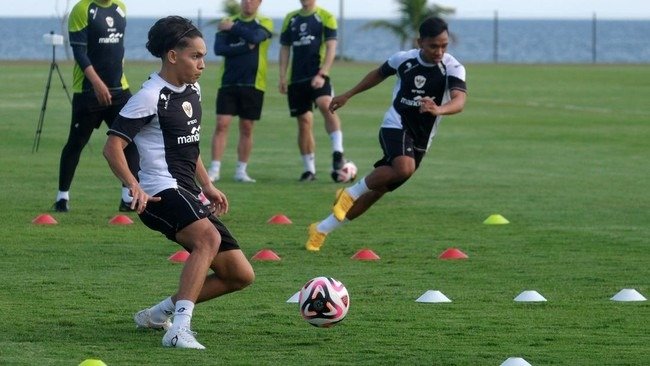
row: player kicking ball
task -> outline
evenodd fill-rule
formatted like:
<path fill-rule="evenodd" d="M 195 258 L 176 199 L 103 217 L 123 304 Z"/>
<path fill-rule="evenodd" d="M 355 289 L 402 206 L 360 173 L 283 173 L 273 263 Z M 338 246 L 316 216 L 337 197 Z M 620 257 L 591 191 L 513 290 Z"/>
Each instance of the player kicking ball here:
<path fill-rule="evenodd" d="M 379 133 L 379 142 L 384 155 L 374 164 L 374 170 L 350 187 L 338 190 L 333 208 L 333 213 L 322 221 L 310 225 L 306 249 L 310 251 L 319 251 L 329 233 L 363 214 L 385 194 L 398 188 L 412 176 L 419 166 L 435 135 L 442 116 L 459 113 L 463 110 L 466 100 L 465 68 L 451 55 L 446 52 L 449 42 L 448 24 L 443 20 L 434 16 L 427 19 L 420 25 L 418 43 L 419 48 L 396 53 L 379 67 L 371 71 L 356 85 L 346 92 L 333 98 L 329 107 L 332 112 L 344 106 L 350 98 L 379 84 L 393 74 L 398 78 L 393 91 L 394 99 L 383 120 Z"/>

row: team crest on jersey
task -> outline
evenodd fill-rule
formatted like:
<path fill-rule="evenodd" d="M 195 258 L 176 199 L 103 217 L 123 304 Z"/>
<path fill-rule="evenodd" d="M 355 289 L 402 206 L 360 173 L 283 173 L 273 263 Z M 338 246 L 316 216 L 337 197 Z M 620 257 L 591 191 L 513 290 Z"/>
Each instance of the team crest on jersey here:
<path fill-rule="evenodd" d="M 421 89 L 424 85 L 426 83 L 426 79 L 425 77 L 421 75 L 417 75 L 416 77 L 415 75 L 414 81 L 416 88 Z"/>
<path fill-rule="evenodd" d="M 106 17 L 106 22 L 108 26 L 112 28 L 114 25 L 114 19 L 111 17 Z"/>
<path fill-rule="evenodd" d="M 307 28 L 307 24 L 305 23 L 301 23 L 299 27 L 300 31 L 301 32 L 305 32 Z"/>
<path fill-rule="evenodd" d="M 186 115 L 191 118 L 193 114 L 193 109 L 191 103 L 187 101 L 186 101 L 182 103 L 182 107 Z"/>

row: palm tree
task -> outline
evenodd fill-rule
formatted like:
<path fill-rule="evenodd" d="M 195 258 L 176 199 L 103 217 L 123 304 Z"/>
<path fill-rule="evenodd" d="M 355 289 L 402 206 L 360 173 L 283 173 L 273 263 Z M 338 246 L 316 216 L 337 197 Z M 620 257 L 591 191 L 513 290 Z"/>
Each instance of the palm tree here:
<path fill-rule="evenodd" d="M 241 10 L 240 2 L 236 0 L 222 0 L 222 7 L 221 11 L 225 14 L 226 17 L 233 16 L 239 14 Z M 207 23 L 208 26 L 218 25 L 221 19 L 216 19 L 208 22 Z"/>
<path fill-rule="evenodd" d="M 400 39 L 401 49 L 407 48 L 407 43 L 410 42 L 417 47 L 416 40 L 418 37 L 418 29 L 421 23 L 427 18 L 433 16 L 443 17 L 446 15 L 451 15 L 455 13 L 455 8 L 445 7 L 436 4 L 428 5 L 428 0 L 396 0 L 399 4 L 399 8 L 400 18 L 395 22 L 384 20 L 376 20 L 365 24 L 363 28 L 368 29 L 381 28 L 386 29 L 395 34 Z"/>

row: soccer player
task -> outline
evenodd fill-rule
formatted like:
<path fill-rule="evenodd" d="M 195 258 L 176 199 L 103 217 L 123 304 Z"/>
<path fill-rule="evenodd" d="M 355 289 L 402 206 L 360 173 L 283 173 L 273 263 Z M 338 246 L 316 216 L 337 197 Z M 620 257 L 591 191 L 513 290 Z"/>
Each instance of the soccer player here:
<path fill-rule="evenodd" d="M 216 127 L 212 141 L 212 160 L 208 173 L 212 181 L 219 181 L 221 162 L 226 146 L 229 127 L 234 116 L 239 115 L 239 140 L 237 149 L 238 159 L 234 180 L 239 182 L 252 183 L 256 181 L 247 174 L 247 167 L 253 145 L 253 124 L 260 119 L 266 85 L 267 63 L 268 50 L 273 30 L 273 23 L 270 18 L 259 16 L 257 12 L 262 0 L 241 0 L 241 13 L 225 19 L 219 23 L 213 51 L 220 56 L 224 56 L 221 78 L 221 84 L 216 101 Z"/>
<path fill-rule="evenodd" d="M 126 25 L 126 8 L 121 0 L 81 0 L 73 8 L 70 14 L 68 23 L 70 44 L 74 54 L 72 117 L 67 143 L 63 148 L 60 159 L 58 191 L 53 209 L 58 212 L 69 212 L 69 191 L 83 149 L 89 140 L 94 129 L 99 128 L 103 120 L 110 127 L 118 113 L 131 96 L 126 78 L 123 71 L 124 45 L 124 37 Z M 139 159 L 136 147 L 130 144 L 125 150 L 131 172 L 135 175 L 139 169 Z M 123 186 L 119 211 L 130 211 L 131 198 L 127 187 Z"/>
<path fill-rule="evenodd" d="M 147 49 L 163 62 L 159 73 L 153 73 L 122 110 L 108 133 L 108 138 L 104 148 L 104 155 L 116 176 L 130 188 L 133 201 L 131 205 L 137 212 L 142 222 L 153 230 L 158 231 L 190 252 L 180 276 L 178 291 L 152 307 L 137 312 L 134 318 L 138 328 L 166 329 L 161 343 L 166 347 L 204 349 L 190 329 L 194 305 L 244 288 L 254 281 L 254 272 L 235 239 L 217 216 L 228 212 L 228 202 L 226 196 L 212 184 L 200 157 L 199 146 L 202 113 L 198 80 L 205 66 L 206 47 L 201 32 L 187 19 L 175 16 L 158 19 L 149 31 Z M 138 181 L 128 168 L 123 150 L 130 143 L 134 143 L 140 152 L 141 168 Z M 207 198 L 211 203 L 205 205 L 199 197 Z"/>
<path fill-rule="evenodd" d="M 332 167 L 334 171 L 338 170 L 344 165 L 343 148 L 343 139 L 339 117 L 332 111 L 328 109 L 333 93 L 329 73 L 335 58 L 337 29 L 336 19 L 332 14 L 321 8 L 316 6 L 316 0 L 300 0 L 302 8 L 286 15 L 283 24 L 280 39 L 281 46 L 279 59 L 280 73 L 279 89 L 282 94 L 287 94 L 291 117 L 297 117 L 298 127 L 298 144 L 304 167 L 300 180 L 304 182 L 316 180 L 315 153 L 315 142 L 313 134 L 313 120 L 312 105 L 315 103 L 324 118 L 325 128 L 330 137 L 332 146 Z M 291 72 L 289 78 L 286 76 L 291 58 Z"/>
<path fill-rule="evenodd" d="M 332 100 L 329 108 L 334 111 L 344 106 L 350 98 L 377 85 L 390 76 L 395 74 L 397 79 L 393 92 L 393 102 L 385 114 L 379 133 L 379 142 L 384 155 L 374 164 L 374 170 L 354 185 L 338 191 L 332 214 L 322 221 L 310 225 L 306 249 L 312 251 L 319 251 L 329 233 L 364 213 L 385 194 L 398 188 L 412 176 L 419 166 L 435 135 L 442 116 L 459 113 L 463 110 L 466 98 L 465 68 L 451 55 L 446 52 L 449 41 L 448 25 L 443 19 L 433 17 L 425 20 L 419 28 L 418 49 L 395 53 L 381 66 L 371 71 L 353 88 Z"/>

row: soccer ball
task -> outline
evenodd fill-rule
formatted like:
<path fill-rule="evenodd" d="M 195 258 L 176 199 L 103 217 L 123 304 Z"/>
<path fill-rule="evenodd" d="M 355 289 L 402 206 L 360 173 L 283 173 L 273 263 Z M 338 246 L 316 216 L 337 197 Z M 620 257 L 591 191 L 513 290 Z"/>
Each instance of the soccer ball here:
<path fill-rule="evenodd" d="M 356 165 L 351 161 L 346 161 L 341 169 L 332 171 L 331 175 L 333 180 L 338 183 L 346 183 L 354 181 L 357 175 L 358 170 Z"/>
<path fill-rule="evenodd" d="M 316 277 L 307 282 L 302 288 L 299 294 L 299 300 L 300 312 L 303 318 L 312 325 L 319 327 L 330 327 L 343 320 L 347 313 L 350 305 L 350 299 L 346 287 L 340 282 L 330 277 Z"/>

